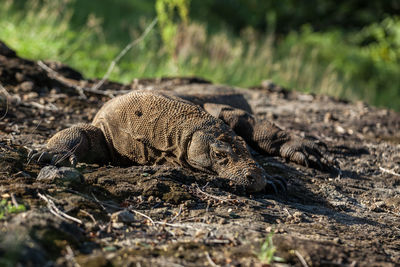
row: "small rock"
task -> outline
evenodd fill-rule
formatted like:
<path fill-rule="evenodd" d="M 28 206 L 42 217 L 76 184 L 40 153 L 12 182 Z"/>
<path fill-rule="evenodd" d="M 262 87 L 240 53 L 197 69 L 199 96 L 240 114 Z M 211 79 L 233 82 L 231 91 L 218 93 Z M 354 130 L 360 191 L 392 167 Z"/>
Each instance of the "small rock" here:
<path fill-rule="evenodd" d="M 341 242 L 340 238 L 337 237 L 333 239 L 333 242 L 336 244 L 340 244 Z"/>
<path fill-rule="evenodd" d="M 49 183 L 55 183 L 67 186 L 71 184 L 78 183 L 83 183 L 84 181 L 82 174 L 77 170 L 73 168 L 69 167 L 61 167 L 59 168 L 55 166 L 47 166 L 43 168 L 42 168 L 38 175 L 37 180 Z"/>
<path fill-rule="evenodd" d="M 342 127 L 340 125 L 336 125 L 335 130 L 338 134 L 342 134 L 346 133 L 346 130 Z"/>
<path fill-rule="evenodd" d="M 220 224 L 226 224 L 227 222 L 228 221 L 224 218 L 220 218 L 218 222 Z"/>
<path fill-rule="evenodd" d="M 131 223 L 135 221 L 135 215 L 129 211 L 127 210 L 124 210 L 116 212 L 111 215 L 111 221 L 115 223 Z"/>
<path fill-rule="evenodd" d="M 328 112 L 326 114 L 325 112 L 324 119 L 324 123 L 328 123 L 332 121 L 336 121 L 338 120 L 334 115 L 333 117 L 332 113 Z"/>
<path fill-rule="evenodd" d="M 200 238 L 206 236 L 206 234 L 209 232 L 203 229 L 198 229 L 195 234 L 195 238 Z"/>
<path fill-rule="evenodd" d="M 112 225 L 113 228 L 116 229 L 120 229 L 124 227 L 124 223 L 118 222 L 113 222 Z"/>
<path fill-rule="evenodd" d="M 400 206 L 400 196 L 396 196 L 389 198 L 384 201 L 384 205 L 388 207 L 399 208 Z"/>
<path fill-rule="evenodd" d="M 265 89 L 269 89 L 270 90 L 275 88 L 276 86 L 277 88 L 276 84 L 275 84 L 270 80 L 265 80 L 261 82 L 261 87 Z"/>
<path fill-rule="evenodd" d="M 16 80 L 20 83 L 24 82 L 25 80 L 26 82 L 26 77 L 23 73 L 17 72 L 15 75 Z"/>
<path fill-rule="evenodd" d="M 296 211 L 293 215 L 293 221 L 299 223 L 297 222 L 301 222 L 303 218 L 303 216 L 304 216 L 302 212 Z"/>
<path fill-rule="evenodd" d="M 28 92 L 33 90 L 34 86 L 33 82 L 29 81 L 26 81 L 20 84 L 20 89 L 25 92 Z"/>
<path fill-rule="evenodd" d="M 304 102 L 312 102 L 314 100 L 314 96 L 309 94 L 299 94 L 298 96 L 298 100 Z"/>
<path fill-rule="evenodd" d="M 103 250 L 103 251 L 108 252 L 112 252 L 117 250 L 117 247 L 113 246 L 106 246 L 108 247 L 104 247 Z"/>
<path fill-rule="evenodd" d="M 293 217 L 297 218 L 301 218 L 303 215 L 303 213 L 299 211 L 296 211 L 293 215 Z"/>
<path fill-rule="evenodd" d="M 26 101 L 31 100 L 35 98 L 38 98 L 39 96 L 39 94 L 35 92 L 31 92 L 24 94 L 22 97 L 23 100 Z"/>

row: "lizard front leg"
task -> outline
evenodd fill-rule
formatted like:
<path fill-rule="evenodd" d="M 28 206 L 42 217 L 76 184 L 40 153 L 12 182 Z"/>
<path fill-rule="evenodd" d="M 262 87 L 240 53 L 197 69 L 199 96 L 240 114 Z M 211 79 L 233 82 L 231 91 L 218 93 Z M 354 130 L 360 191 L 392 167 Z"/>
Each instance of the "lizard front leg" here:
<path fill-rule="evenodd" d="M 30 157 L 30 161 L 35 160 L 39 162 L 48 163 L 55 165 L 70 165 L 75 167 L 78 162 L 95 163 L 106 163 L 110 161 L 110 157 L 105 138 L 102 132 L 99 128 L 89 124 L 78 124 L 59 132 L 49 139 L 45 151 L 35 153 Z"/>
<path fill-rule="evenodd" d="M 322 170 L 328 170 L 331 164 L 323 153 L 326 153 L 327 147 L 324 143 L 300 137 L 289 133 L 281 129 L 274 124 L 268 121 L 258 121 L 253 125 L 252 144 L 258 151 L 273 155 L 278 155 L 288 160 L 304 166 L 316 168 Z"/>
<path fill-rule="evenodd" d="M 205 103 L 203 108 L 212 115 L 222 120 L 232 128 L 239 136 L 243 137 L 250 146 L 259 152 L 264 154 L 280 156 L 295 163 L 309 167 L 325 170 L 330 169 L 330 163 L 323 154 L 323 151 L 326 150 L 326 145 L 321 142 L 316 142 L 293 135 L 281 129 L 274 124 L 268 121 L 262 121 L 258 120 L 251 114 L 243 110 L 230 107 L 226 105 L 214 104 Z"/>

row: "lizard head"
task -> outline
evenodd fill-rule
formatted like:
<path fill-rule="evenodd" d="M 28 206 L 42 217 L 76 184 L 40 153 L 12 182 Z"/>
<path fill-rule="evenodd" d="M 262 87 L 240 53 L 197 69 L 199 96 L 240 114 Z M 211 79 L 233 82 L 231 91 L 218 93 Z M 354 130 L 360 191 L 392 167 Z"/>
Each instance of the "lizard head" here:
<path fill-rule="evenodd" d="M 263 168 L 258 165 L 252 157 L 244 140 L 240 137 L 232 133 L 227 134 L 225 133 L 217 136 L 197 130 L 194 134 L 188 147 L 187 156 L 187 162 L 194 168 L 202 171 L 215 173 L 222 178 L 227 178 L 240 185 L 244 185 L 248 192 L 258 192 L 264 190 L 266 183 L 266 174 Z"/>

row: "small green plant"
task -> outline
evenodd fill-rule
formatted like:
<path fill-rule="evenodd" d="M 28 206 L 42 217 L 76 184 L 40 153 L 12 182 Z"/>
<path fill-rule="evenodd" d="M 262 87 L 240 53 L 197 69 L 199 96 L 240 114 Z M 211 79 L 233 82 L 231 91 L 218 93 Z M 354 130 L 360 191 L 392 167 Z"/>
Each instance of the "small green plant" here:
<path fill-rule="evenodd" d="M 177 33 L 179 23 L 174 20 L 176 11 L 181 19 L 185 25 L 188 20 L 189 8 L 190 0 L 157 0 L 155 6 L 160 27 L 162 39 L 170 55 L 173 55 L 175 48 L 175 43 L 172 41 Z"/>
<path fill-rule="evenodd" d="M 275 257 L 276 248 L 273 243 L 273 237 L 274 233 L 272 230 L 267 236 L 264 242 L 261 247 L 260 251 L 257 256 L 260 261 L 264 263 L 269 264 L 273 262 L 284 262 L 284 259 L 280 257 L 276 256 Z"/>
<path fill-rule="evenodd" d="M 400 93 L 398 86 L 400 79 L 398 72 L 400 65 L 400 17 L 392 16 L 366 25 L 360 30 L 349 30 L 339 27 L 316 32 L 309 24 L 283 35 L 279 30 L 282 22 L 279 14 L 286 11 L 271 9 L 267 15 L 261 11 L 263 19 L 267 19 L 268 31 L 262 33 L 250 26 L 239 32 L 232 32 L 229 25 L 219 24 L 217 18 L 212 19 L 212 9 L 206 22 L 197 18 L 209 9 L 199 9 L 200 5 L 214 6 L 218 1 L 163 0 L 142 1 L 118 0 L 111 7 L 107 1 L 45 0 L 3 0 L 0 10 L 0 39 L 17 52 L 19 56 L 34 60 L 48 59 L 62 62 L 82 72 L 86 78 L 103 77 L 109 64 L 105 64 L 113 61 L 126 44 L 137 38 L 145 29 L 156 11 L 159 27 L 151 31 L 146 39 L 123 56 L 108 79 L 129 84 L 135 78 L 174 76 L 199 76 L 216 83 L 245 87 L 260 85 L 262 81 L 269 80 L 281 86 L 305 92 L 330 95 L 351 100 L 363 100 L 373 104 L 400 110 Z M 233 19 L 244 17 L 234 12 Z"/>
<path fill-rule="evenodd" d="M 6 218 L 4 217 L 8 214 L 9 214 L 22 212 L 26 210 L 26 208 L 24 205 L 20 204 L 19 204 L 16 206 L 11 203 L 11 201 L 10 201 L 5 198 L 3 198 L 0 202 L 0 219 Z"/>

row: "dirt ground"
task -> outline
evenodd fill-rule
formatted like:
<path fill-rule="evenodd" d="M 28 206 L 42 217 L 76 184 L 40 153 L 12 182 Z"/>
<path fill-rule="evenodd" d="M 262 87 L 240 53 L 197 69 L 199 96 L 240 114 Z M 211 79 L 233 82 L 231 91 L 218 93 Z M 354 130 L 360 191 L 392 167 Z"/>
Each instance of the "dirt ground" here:
<path fill-rule="evenodd" d="M 85 79 L 77 71 L 56 62 L 34 62 L 17 57 L 13 51 L 0 42 L 0 82 L 2 86 L 0 100 L 0 197 L 13 205 L 22 204 L 27 208 L 24 212 L 6 213 L 0 221 L 0 266 L 177 266 L 269 266 L 258 259 L 257 255 L 266 237 L 272 230 L 276 255 L 284 259 L 284 263 L 272 263 L 272 266 L 400 266 L 400 114 L 388 110 L 371 107 L 361 103 L 350 103 L 325 96 L 308 95 L 283 89 L 266 81 L 256 88 L 242 90 L 257 116 L 273 120 L 281 127 L 302 136 L 314 136 L 329 146 L 329 154 L 336 158 L 340 166 L 341 173 L 326 173 L 289 163 L 279 158 L 256 155 L 257 159 L 270 174 L 284 177 L 288 182 L 288 193 L 276 195 L 246 195 L 234 190 L 215 177 L 182 169 L 159 166 L 135 166 L 124 168 L 114 166 L 78 165 L 78 172 L 70 171 L 72 179 L 38 179 L 38 174 L 44 166 L 27 160 L 30 149 L 42 149 L 47 139 L 56 132 L 79 122 L 90 122 L 101 105 L 113 95 L 139 88 L 163 88 L 172 90 L 200 92 L 220 90 L 241 90 L 222 86 L 211 85 L 199 78 L 175 78 L 136 80 L 127 85 L 107 82 L 97 91 L 88 89 L 98 81 Z"/>

